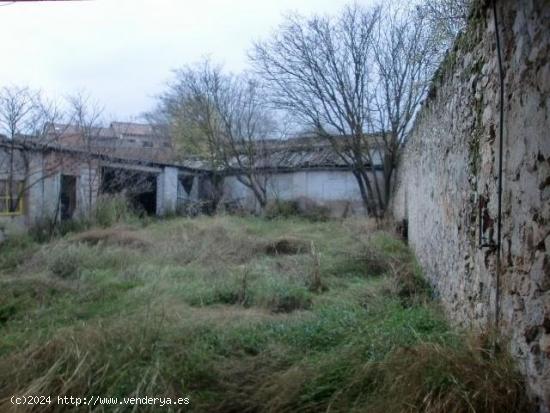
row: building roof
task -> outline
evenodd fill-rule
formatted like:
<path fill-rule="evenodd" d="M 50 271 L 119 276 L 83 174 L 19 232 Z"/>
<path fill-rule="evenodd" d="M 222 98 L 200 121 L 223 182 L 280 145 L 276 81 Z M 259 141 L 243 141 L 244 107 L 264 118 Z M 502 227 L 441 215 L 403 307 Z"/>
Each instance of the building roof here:
<path fill-rule="evenodd" d="M 208 170 L 206 163 L 200 160 L 193 159 L 185 160 L 176 160 L 174 156 L 166 151 L 162 153 L 158 151 L 153 151 L 148 154 L 151 156 L 144 156 L 141 151 L 132 151 L 130 147 L 125 150 L 120 150 L 114 151 L 103 148 L 94 148 L 88 149 L 76 146 L 61 144 L 54 141 L 46 141 L 40 140 L 34 137 L 22 137 L 13 141 L 0 134 L 0 147 L 10 147 L 15 144 L 17 149 L 26 150 L 63 152 L 81 156 L 90 156 L 115 162 L 122 162 L 142 165 L 159 166 L 169 166 L 197 171 L 207 172 Z"/>
<path fill-rule="evenodd" d="M 87 141 L 83 138 L 84 132 L 74 125 L 60 124 L 51 124 L 47 126 L 46 137 L 51 136 L 46 145 L 50 148 L 60 150 L 69 150 L 91 153 L 97 156 L 120 159 L 130 162 L 169 165 L 197 170 L 207 171 L 212 169 L 209 163 L 196 157 L 184 158 L 174 150 L 167 135 L 160 133 L 160 129 L 150 125 L 126 122 L 113 122 L 107 127 L 93 128 L 87 132 L 91 138 Z M 352 163 L 334 151 L 331 143 L 325 138 L 312 135 L 301 135 L 287 139 L 267 139 L 261 141 L 261 150 L 255 160 L 257 168 L 272 171 L 288 171 L 306 169 L 349 169 Z M 234 158 L 230 173 L 238 173 L 239 163 Z M 378 167 L 381 162 L 377 154 L 373 150 L 374 166 Z M 371 145 L 377 141 L 369 134 L 366 138 L 371 140 Z M 350 137 L 338 136 L 343 142 Z M 371 164 L 365 157 L 365 165 Z"/>
<path fill-rule="evenodd" d="M 304 135 L 286 139 L 268 139 L 262 141 L 262 147 L 256 157 L 256 167 L 263 169 L 277 171 L 284 171 L 306 169 L 350 169 L 351 161 L 351 155 L 346 155 L 346 151 L 340 151 L 340 154 L 335 151 L 331 142 L 326 138 L 315 136 L 305 136 Z M 381 165 L 381 161 L 377 149 L 378 145 L 375 139 L 374 135 L 369 135 L 371 152 L 373 159 L 374 167 Z M 337 139 L 344 143 L 349 137 L 338 136 Z M 232 162 L 235 169 L 238 169 L 238 163 L 236 159 Z M 365 165 L 370 165 L 368 159 L 365 155 L 364 159 Z"/>

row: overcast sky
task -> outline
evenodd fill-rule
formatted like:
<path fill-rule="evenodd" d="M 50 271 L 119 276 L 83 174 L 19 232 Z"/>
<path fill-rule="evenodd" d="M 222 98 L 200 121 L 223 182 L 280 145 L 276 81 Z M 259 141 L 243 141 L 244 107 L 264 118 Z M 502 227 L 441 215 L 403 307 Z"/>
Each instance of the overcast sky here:
<path fill-rule="evenodd" d="M 253 40 L 264 38 L 270 34 L 281 21 L 283 14 L 291 10 L 305 15 L 334 13 L 346 4 L 346 0 L 91 0 L 87 1 L 20 3 L 0 2 L 0 85 L 26 85 L 43 90 L 48 96 L 59 97 L 78 91 L 87 91 L 104 106 L 107 118 L 129 119 L 153 107 L 155 97 L 170 78 L 172 69 L 196 61 L 204 56 L 210 56 L 231 71 L 240 71 L 247 66 L 246 54 Z"/>

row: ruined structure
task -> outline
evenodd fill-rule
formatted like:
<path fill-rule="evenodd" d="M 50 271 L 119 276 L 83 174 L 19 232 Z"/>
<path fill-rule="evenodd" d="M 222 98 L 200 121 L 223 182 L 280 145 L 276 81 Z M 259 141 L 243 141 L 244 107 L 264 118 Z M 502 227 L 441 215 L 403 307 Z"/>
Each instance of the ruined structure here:
<path fill-rule="evenodd" d="M 94 206 L 99 195 L 103 193 L 124 192 L 137 207 L 150 214 L 163 215 L 174 212 L 180 204 L 197 201 L 199 196 L 198 189 L 200 179 L 207 173 L 192 162 L 186 164 L 162 158 L 158 153 L 148 157 L 133 150 L 98 149 L 88 150 L 65 144 L 53 144 L 43 145 L 30 139 L 19 142 L 14 142 L 0 138 L 0 228 L 3 232 L 25 228 L 46 220 L 60 220 L 85 217 Z"/>
<path fill-rule="evenodd" d="M 47 125 L 46 145 L 30 137 L 14 142 L 0 136 L 0 227 L 3 231 L 28 227 L 46 219 L 60 220 L 85 217 L 95 204 L 98 196 L 102 194 L 124 193 L 137 208 L 149 214 L 163 215 L 176 212 L 192 204 L 195 209 L 207 204 L 211 195 L 211 171 L 208 165 L 198 160 L 180 159 L 175 153 L 167 136 L 149 125 L 115 122 L 107 127 L 95 127 L 85 131 L 71 125 Z M 268 200 L 298 200 L 307 204 L 325 206 L 335 217 L 365 213 L 355 178 L 349 168 L 331 149 L 327 142 L 312 137 L 302 137 L 297 139 L 266 141 L 267 149 L 265 160 L 256 167 L 267 179 Z M 239 168 L 218 171 L 224 178 L 221 205 L 258 212 L 258 206 L 251 190 L 238 181 Z M 12 175 L 11 196 L 7 188 Z M 17 208 L 9 208 L 9 204 L 17 202 Z M 13 173 L 9 172 L 13 157 Z"/>
<path fill-rule="evenodd" d="M 509 341 L 510 349 L 527 378 L 531 393 L 539 400 L 542 411 L 550 411 L 550 55 L 550 4 L 544 1 L 528 0 L 522 1 L 505 0 L 497 2 L 497 28 L 491 6 L 477 1 L 468 29 L 458 40 L 438 72 L 431 91 L 420 113 L 401 159 L 393 199 L 393 214 L 399 220 L 407 220 L 409 241 L 452 319 L 461 324 L 478 328 L 497 327 Z M 502 195 L 499 194 L 500 75 L 496 34 L 497 29 L 502 53 L 503 95 Z M 499 197 L 501 201 L 502 242 L 501 271 L 497 272 Z"/>

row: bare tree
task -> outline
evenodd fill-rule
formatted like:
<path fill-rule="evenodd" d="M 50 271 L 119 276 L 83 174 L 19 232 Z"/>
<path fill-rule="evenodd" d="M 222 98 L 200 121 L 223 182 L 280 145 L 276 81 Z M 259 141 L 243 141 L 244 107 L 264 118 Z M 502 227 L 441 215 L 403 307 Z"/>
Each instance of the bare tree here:
<path fill-rule="evenodd" d="M 102 152 L 109 152 L 109 148 L 98 144 L 101 137 L 103 108 L 86 93 L 80 92 L 67 98 L 69 106 L 71 134 L 74 136 L 76 145 L 84 151 L 82 156 L 86 166 L 86 180 L 87 210 L 90 217 L 93 212 L 94 199 L 98 196 L 100 188 L 99 182 L 100 178 L 97 159 Z"/>
<path fill-rule="evenodd" d="M 157 125 L 166 125 L 178 157 L 186 159 L 196 156 L 206 163 L 211 172 L 211 179 L 208 188 L 204 188 L 211 203 L 211 209 L 215 210 L 223 194 L 223 163 L 219 156 L 222 133 L 218 115 L 214 106 L 214 94 L 217 88 L 215 77 L 221 69 L 212 65 L 210 61 L 206 59 L 201 62 L 174 71 L 174 79 L 159 97 L 159 105 L 154 113 L 148 115 L 148 119 Z"/>
<path fill-rule="evenodd" d="M 0 134 L 4 136 L 0 141 L 5 156 L 0 156 L 0 169 L 8 172 L 1 195 L 8 204 L 7 209 L 8 213 L 13 213 L 17 211 L 26 192 L 32 187 L 55 173 L 61 164 L 62 159 L 46 162 L 43 158 L 40 164 L 33 165 L 29 149 L 43 148 L 56 143 L 60 134 L 48 132 L 48 125 L 63 120 L 64 114 L 59 105 L 44 98 L 39 91 L 35 91 L 25 87 L 10 86 L 0 89 Z"/>
<path fill-rule="evenodd" d="M 222 139 L 219 154 L 227 170 L 236 170 L 236 179 L 251 190 L 262 209 L 267 205 L 267 187 L 270 175 L 264 167 L 268 163 L 269 154 L 265 145 L 265 141 L 276 128 L 274 119 L 269 114 L 261 85 L 255 80 L 245 75 L 237 76 L 219 74 L 220 84 L 218 92 L 214 96 L 214 104 L 219 117 L 222 130 Z"/>
<path fill-rule="evenodd" d="M 251 190 L 262 209 L 267 203 L 267 174 L 260 169 L 265 162 L 265 153 L 263 141 L 273 130 L 274 122 L 269 115 L 260 83 L 245 75 L 237 76 L 223 73 L 221 67 L 213 65 L 209 60 L 203 62 L 177 70 L 175 80 L 161 97 L 161 109 L 167 116 L 177 140 L 183 141 L 183 152 L 189 154 L 184 149 L 191 149 L 191 153 L 205 157 L 213 172 L 214 186 L 213 190 L 214 202 L 218 202 L 221 195 L 221 184 L 222 176 L 229 171 L 234 171 L 236 179 Z"/>
<path fill-rule="evenodd" d="M 384 148 L 384 159 L 382 163 L 384 174 L 384 198 L 389 199 L 391 182 L 401 147 L 406 140 L 416 113 L 428 90 L 432 76 L 443 55 L 441 44 L 427 16 L 420 9 L 404 10 L 386 8 L 378 21 L 374 46 L 374 61 L 377 71 L 376 112 L 378 120 L 376 139 L 382 141 L 378 144 Z"/>
<path fill-rule="evenodd" d="M 468 18 L 472 2 L 472 0 L 428 0 L 420 3 L 419 10 L 425 17 L 427 23 L 435 30 L 444 46 L 449 47 L 460 31 L 464 29 L 467 23 Z"/>
<path fill-rule="evenodd" d="M 386 201 L 374 170 L 377 156 L 381 150 L 370 137 L 374 130 L 375 67 L 373 59 L 375 32 L 380 15 L 378 7 L 368 10 L 355 5 L 344 9 L 337 18 L 323 17 L 304 18 L 294 15 L 288 16 L 275 35 L 268 41 L 256 43 L 251 54 L 252 61 L 260 74 L 271 87 L 271 98 L 277 106 L 295 114 L 303 124 L 330 142 L 334 151 L 351 170 L 355 177 L 367 212 L 375 216 L 381 215 Z"/>
<path fill-rule="evenodd" d="M 296 115 L 305 126 L 330 142 L 333 150 L 350 169 L 356 178 L 364 204 L 369 214 L 377 217 L 383 214 L 387 206 L 393 173 L 401 147 L 406 138 L 420 104 L 428 89 L 430 79 L 441 58 L 441 44 L 433 26 L 420 8 L 398 10 L 387 7 L 363 8 L 356 5 L 347 7 L 336 17 L 315 17 L 307 19 L 292 14 L 268 41 L 256 43 L 251 54 L 251 58 L 258 72 L 272 88 L 271 96 L 274 104 Z"/>

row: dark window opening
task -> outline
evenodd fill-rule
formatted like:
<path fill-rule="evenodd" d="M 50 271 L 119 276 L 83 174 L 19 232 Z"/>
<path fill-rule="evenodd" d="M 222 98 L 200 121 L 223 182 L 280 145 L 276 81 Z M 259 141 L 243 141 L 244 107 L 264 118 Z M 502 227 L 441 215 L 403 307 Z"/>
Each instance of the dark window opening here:
<path fill-rule="evenodd" d="M 186 175 L 179 178 L 181 184 L 185 191 L 187 195 L 190 195 L 193 186 L 194 176 L 190 175 Z"/>

